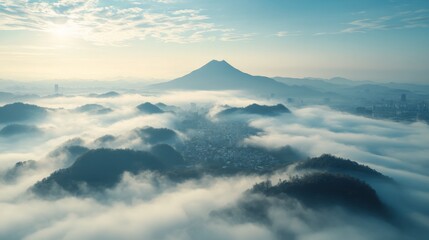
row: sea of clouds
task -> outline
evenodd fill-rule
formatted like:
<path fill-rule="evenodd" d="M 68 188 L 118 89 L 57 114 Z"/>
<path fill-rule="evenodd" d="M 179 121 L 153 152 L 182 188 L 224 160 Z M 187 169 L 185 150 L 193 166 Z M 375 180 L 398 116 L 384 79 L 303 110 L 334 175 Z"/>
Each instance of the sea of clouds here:
<path fill-rule="evenodd" d="M 122 181 L 114 188 L 90 197 L 65 196 L 59 199 L 42 199 L 27 191 L 31 186 L 57 169 L 67 167 L 66 162 L 59 157 L 53 158 L 50 153 L 71 139 L 78 139 L 86 147 L 97 148 L 96 139 L 108 134 L 118 137 L 112 148 L 148 149 L 147 145 L 133 138 L 134 129 L 148 126 L 175 129 L 179 113 L 167 113 L 152 115 L 141 114 L 135 107 L 144 102 L 161 102 L 186 109 L 191 108 L 190 103 L 210 108 L 207 118 L 218 121 L 215 113 L 227 105 L 234 106 L 244 106 L 256 102 L 260 104 L 278 104 L 273 100 L 254 99 L 238 92 L 173 92 L 156 95 L 124 94 L 114 98 L 96 98 L 85 96 L 73 96 L 35 99 L 27 102 L 50 109 L 48 119 L 32 123 L 42 130 L 41 134 L 30 137 L 0 138 L 0 178 L 18 161 L 35 160 L 39 164 L 36 169 L 24 171 L 14 182 L 0 181 L 0 239 L 257 239 L 423 239 L 429 228 L 429 147 L 429 125 L 422 123 L 401 123 L 366 118 L 337 111 L 324 106 L 311 106 L 300 108 L 291 108 L 292 113 L 274 117 L 248 117 L 244 119 L 250 126 L 263 130 L 256 135 L 243 139 L 242 144 L 273 149 L 288 145 L 311 157 L 327 153 L 346 158 L 369 166 L 394 179 L 397 183 L 396 187 L 374 186 L 383 202 L 394 209 L 402 223 L 400 227 L 372 218 L 355 215 L 340 209 L 317 211 L 309 209 L 293 201 L 285 208 L 273 201 L 269 206 L 269 223 L 227 219 L 212 213 L 223 209 L 237 207 L 244 197 L 244 192 L 258 182 L 266 180 L 268 176 L 205 177 L 200 180 L 193 180 L 177 183 L 155 174 L 146 172 L 138 175 L 124 174 Z M 114 110 L 110 113 L 98 115 L 77 112 L 72 110 L 84 104 L 100 104 Z M 287 179 L 291 172 L 285 171 L 270 177 L 274 181 L 279 178 Z M 179 133 L 186 143 L 186 133 Z"/>

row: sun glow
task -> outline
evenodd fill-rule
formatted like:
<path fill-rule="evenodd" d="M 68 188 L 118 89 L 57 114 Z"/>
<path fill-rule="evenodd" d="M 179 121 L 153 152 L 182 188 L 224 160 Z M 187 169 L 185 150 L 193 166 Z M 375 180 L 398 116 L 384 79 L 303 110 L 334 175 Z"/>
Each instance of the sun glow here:
<path fill-rule="evenodd" d="M 73 37 L 79 34 L 79 28 L 76 24 L 66 23 L 67 24 L 62 24 L 53 26 L 49 31 L 50 32 L 54 35 L 58 37 L 64 38 L 69 37 Z"/>

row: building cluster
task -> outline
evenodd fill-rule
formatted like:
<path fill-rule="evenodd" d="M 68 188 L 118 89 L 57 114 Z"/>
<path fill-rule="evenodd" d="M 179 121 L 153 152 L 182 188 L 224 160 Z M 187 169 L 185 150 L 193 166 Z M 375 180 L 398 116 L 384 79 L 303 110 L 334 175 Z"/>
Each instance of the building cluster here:
<path fill-rule="evenodd" d="M 195 165 L 216 166 L 225 169 L 231 168 L 244 170 L 248 169 L 264 171 L 277 165 L 279 162 L 269 151 L 259 148 L 243 146 L 242 143 L 245 138 L 255 134 L 259 131 L 253 128 L 249 127 L 247 123 L 240 121 L 226 121 L 212 122 L 203 116 L 196 115 L 191 118 L 186 119 L 188 126 L 193 126 L 187 133 L 189 138 L 183 146 L 178 149 L 182 154 L 185 160 L 191 165 Z"/>
<path fill-rule="evenodd" d="M 429 103 L 424 101 L 408 101 L 404 93 L 398 101 L 388 100 L 390 101 L 385 100 L 369 106 L 360 106 L 355 109 L 355 111 L 357 114 L 373 118 L 394 120 L 395 121 L 409 121 L 407 122 L 421 121 L 429 123 Z"/>

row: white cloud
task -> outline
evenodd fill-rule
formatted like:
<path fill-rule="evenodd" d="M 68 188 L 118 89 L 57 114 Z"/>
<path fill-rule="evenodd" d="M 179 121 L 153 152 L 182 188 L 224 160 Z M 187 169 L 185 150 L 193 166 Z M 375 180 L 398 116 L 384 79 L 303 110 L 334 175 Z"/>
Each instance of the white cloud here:
<path fill-rule="evenodd" d="M 0 211 L 4 220 L 0 222 L 0 239 L 7 239 L 210 239 L 284 239 L 280 233 L 295 239 L 359 239 L 401 239 L 407 234 L 397 230 L 395 226 L 335 210 L 314 211 L 298 204 L 287 210 L 274 206 L 269 209 L 270 224 L 247 222 L 233 222 L 212 216 L 211 212 L 235 205 L 243 192 L 257 182 L 265 180 L 267 176 L 253 176 L 224 178 L 206 177 L 199 181 L 175 183 L 154 174 L 144 173 L 137 176 L 125 174 L 120 184 L 103 195 L 92 198 L 65 197 L 55 200 L 44 200 L 33 196 L 25 191 L 37 181 L 47 176 L 59 167 L 45 155 L 70 138 L 79 137 L 88 143 L 105 134 L 126 135 L 136 127 L 150 126 L 174 128 L 176 116 L 169 114 L 143 116 L 135 113 L 135 106 L 143 102 L 162 102 L 186 107 L 191 102 L 202 104 L 228 104 L 234 106 L 243 106 L 251 103 L 272 104 L 231 92 L 173 92 L 155 96 L 145 96 L 134 94 L 125 94 L 113 99 L 106 98 L 72 97 L 46 98 L 37 99 L 32 103 L 51 108 L 66 108 L 55 112 L 39 126 L 50 131 L 43 139 L 31 138 L 28 142 L 0 143 L 0 174 L 19 160 L 36 159 L 41 166 L 37 171 L 28 171 L 13 184 L 0 183 Z M 246 139 L 245 143 L 265 146 L 269 148 L 291 145 L 312 156 L 317 156 L 323 153 L 331 153 L 370 165 L 398 182 L 399 187 L 392 192 L 377 188 L 380 197 L 401 214 L 409 224 L 419 224 L 426 227 L 428 216 L 428 202 L 429 166 L 427 162 L 429 127 L 423 123 L 406 124 L 370 119 L 339 112 L 325 107 L 316 106 L 293 110 L 293 114 L 279 117 L 263 118 L 246 116 L 252 126 L 263 129 L 263 133 Z M 96 103 L 115 109 L 112 113 L 105 115 L 91 115 L 66 111 L 87 103 Z M 126 139 L 119 139 L 114 147 L 141 147 L 142 143 L 135 144 Z M 285 179 L 290 172 L 281 172 L 270 178 L 275 181 L 279 178 Z"/>
<path fill-rule="evenodd" d="M 174 1 L 152 1 L 148 8 L 146 1 L 144 6 L 135 1 L 131 6 L 127 7 L 116 5 L 102 5 L 99 0 L 84 1 L 80 0 L 62 0 L 54 2 L 46 1 L 27 1 L 23 0 L 17 1 L 1 0 L 0 5 L 0 30 L 21 30 L 38 31 L 80 39 L 96 44 L 109 45 L 122 44 L 127 41 L 136 39 L 141 40 L 148 38 L 155 38 L 165 42 L 183 43 L 198 42 L 208 40 L 229 40 L 233 38 L 237 40 L 249 38 L 251 36 L 237 33 L 231 29 L 225 29 L 210 21 L 210 17 L 202 14 L 200 10 L 188 9 L 165 10 L 161 4 L 174 4 Z"/>
<path fill-rule="evenodd" d="M 428 149 L 424 146 L 429 140 L 429 127 L 423 123 L 416 123 L 408 125 L 387 121 L 370 119 L 345 113 L 341 113 L 328 108 L 319 106 L 300 109 L 296 109 L 292 115 L 286 115 L 280 118 L 257 119 L 251 122 L 251 125 L 258 128 L 265 129 L 265 133 L 251 137 L 245 141 L 250 144 L 259 144 L 273 148 L 289 145 L 297 148 L 311 156 L 318 156 L 326 152 L 335 154 L 339 156 L 352 159 L 375 167 L 379 166 L 422 173 L 429 169 L 429 165 L 423 156 L 429 155 Z"/>

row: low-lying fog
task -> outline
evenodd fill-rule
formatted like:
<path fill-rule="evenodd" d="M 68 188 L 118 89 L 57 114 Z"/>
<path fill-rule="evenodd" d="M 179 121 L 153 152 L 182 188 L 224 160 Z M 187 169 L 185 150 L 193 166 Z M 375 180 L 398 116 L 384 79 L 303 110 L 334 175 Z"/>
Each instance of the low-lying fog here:
<path fill-rule="evenodd" d="M 239 92 L 171 92 L 155 95 L 125 94 L 109 97 L 100 97 L 87 95 L 47 97 L 25 101 L 25 103 L 37 106 L 42 110 L 31 109 L 23 115 L 20 106 L 5 107 L 13 102 L 1 102 L 0 120 L 0 239 L 236 239 L 423 239 L 429 235 L 429 147 L 429 126 L 424 123 L 401 123 L 366 118 L 336 111 L 324 106 L 293 108 L 282 102 L 292 113 L 271 115 L 249 114 L 237 114 L 225 117 L 217 113 L 232 107 L 243 107 L 256 103 L 260 105 L 275 105 L 281 103 L 275 100 L 257 99 Z M 303 159 L 291 162 L 274 171 L 264 171 L 265 164 L 258 162 L 244 173 L 235 165 L 233 174 L 218 174 L 220 170 L 229 168 L 231 162 L 224 163 L 215 171 L 202 172 L 202 176 L 177 180 L 161 171 L 142 171 L 134 174 L 127 171 L 121 174 L 120 181 L 112 186 L 79 194 L 61 190 L 52 195 L 34 193 L 33 186 L 59 169 L 68 168 L 88 150 L 105 148 L 114 149 L 129 149 L 148 152 L 158 143 L 167 143 L 184 155 L 185 169 L 202 169 L 205 163 L 188 162 L 187 144 L 198 144 L 197 126 L 184 126 L 187 119 L 197 113 L 214 126 L 230 122 L 240 122 L 250 129 L 238 137 L 239 142 L 229 142 L 227 146 L 250 147 L 271 152 L 288 146 Z M 384 218 L 348 209 L 344 206 L 310 207 L 298 199 L 251 193 L 253 185 L 270 179 L 274 186 L 280 179 L 288 181 L 304 174 L 295 169 L 299 161 L 328 154 L 365 165 L 392 179 L 393 184 L 362 180 L 369 184 L 389 211 L 389 217 Z M 173 130 L 177 137 L 173 140 L 159 140 L 140 135 L 148 127 Z M 207 133 L 216 138 L 217 134 L 236 140 L 235 133 L 225 127 L 223 132 Z M 136 106 L 148 102 L 157 105 L 163 112 L 153 112 Z M 84 150 L 72 152 L 66 146 L 79 146 Z M 209 154 L 223 156 L 220 148 Z M 103 166 L 96 166 L 98 171 L 105 171 Z"/>

